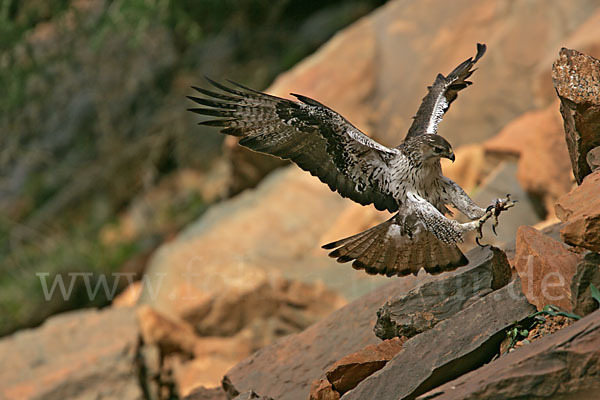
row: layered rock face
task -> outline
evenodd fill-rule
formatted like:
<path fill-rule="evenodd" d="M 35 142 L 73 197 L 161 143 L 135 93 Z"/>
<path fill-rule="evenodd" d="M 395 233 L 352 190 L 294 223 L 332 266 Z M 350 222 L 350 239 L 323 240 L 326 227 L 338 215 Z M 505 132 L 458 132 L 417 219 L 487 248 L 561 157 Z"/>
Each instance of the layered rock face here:
<path fill-rule="evenodd" d="M 589 151 L 595 147 L 600 146 L 600 98 L 600 60 L 594 58 L 574 50 L 562 48 L 559 57 L 552 67 L 552 78 L 561 103 L 561 113 L 563 117 L 567 144 L 573 168 L 573 172 L 578 184 L 582 183 L 584 177 L 590 173 L 591 169 L 587 163 L 586 156 Z"/>

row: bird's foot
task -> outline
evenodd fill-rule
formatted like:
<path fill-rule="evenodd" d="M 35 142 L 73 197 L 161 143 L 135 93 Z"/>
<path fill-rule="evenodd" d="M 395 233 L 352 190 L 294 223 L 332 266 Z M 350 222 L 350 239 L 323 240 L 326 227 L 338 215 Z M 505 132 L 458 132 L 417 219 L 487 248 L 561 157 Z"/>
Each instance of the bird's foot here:
<path fill-rule="evenodd" d="M 492 230 L 495 235 L 497 235 L 496 228 L 498 225 L 498 218 L 502 211 L 506 211 L 510 208 L 514 207 L 518 200 L 511 200 L 511 195 L 507 193 L 506 198 L 502 199 L 495 199 L 492 205 L 488 206 L 485 213 L 478 221 L 478 226 L 477 231 L 476 242 L 479 246 L 484 247 L 479 241 L 483 237 L 482 228 L 484 224 L 488 219 L 493 217 L 494 221 L 492 225 Z"/>
<path fill-rule="evenodd" d="M 491 210 L 494 221 L 492 225 L 492 230 L 495 235 L 497 235 L 496 228 L 498 225 L 498 218 L 502 211 L 506 211 L 510 208 L 514 207 L 518 200 L 511 200 L 511 195 L 507 194 L 505 199 L 498 199 L 494 200 L 494 205 L 489 206 L 487 210 Z"/>
<path fill-rule="evenodd" d="M 485 246 L 481 244 L 480 241 L 483 237 L 482 227 L 488 219 L 492 217 L 493 213 L 493 209 L 489 209 L 491 208 L 489 206 L 485 213 L 477 222 L 477 230 L 476 228 L 477 234 L 475 240 L 478 246 L 482 247 Z"/>

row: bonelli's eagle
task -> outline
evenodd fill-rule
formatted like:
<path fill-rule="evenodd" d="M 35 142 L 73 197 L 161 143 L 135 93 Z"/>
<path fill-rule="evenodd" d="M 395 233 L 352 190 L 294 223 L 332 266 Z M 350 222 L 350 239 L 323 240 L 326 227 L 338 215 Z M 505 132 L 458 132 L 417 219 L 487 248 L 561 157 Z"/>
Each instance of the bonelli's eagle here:
<path fill-rule="evenodd" d="M 220 118 L 199 122 L 203 125 L 222 127 L 221 133 L 241 137 L 239 144 L 252 150 L 291 160 L 326 184 L 334 191 L 363 205 L 373 204 L 377 209 L 396 213 L 390 219 L 361 233 L 324 245 L 339 262 L 353 261 L 352 266 L 372 274 L 398 275 L 417 274 L 422 268 L 429 273 L 448 271 L 467 264 L 467 260 L 456 244 L 463 241 L 464 233 L 474 230 L 481 232 L 481 226 L 488 219 L 513 205 L 509 198 L 495 201 L 493 205 L 485 209 L 476 205 L 460 186 L 441 174 L 440 157 L 448 158 L 453 161 L 455 157 L 450 144 L 436 133 L 438 126 L 451 103 L 457 98 L 458 92 L 472 83 L 466 79 L 474 72 L 473 65 L 485 54 L 486 46 L 478 43 L 476 56 L 461 63 L 447 76 L 438 74 L 418 110 L 404 141 L 398 147 L 388 148 L 371 139 L 333 110 L 313 99 L 297 94 L 292 94 L 300 101 L 293 101 L 262 93 L 232 82 L 234 89 L 208 79 L 220 92 L 194 87 L 203 97 L 188 97 L 203 107 L 189 109 L 196 113 Z M 448 211 L 445 205 L 451 205 L 467 216 L 473 222 L 460 223 L 445 216 Z"/>

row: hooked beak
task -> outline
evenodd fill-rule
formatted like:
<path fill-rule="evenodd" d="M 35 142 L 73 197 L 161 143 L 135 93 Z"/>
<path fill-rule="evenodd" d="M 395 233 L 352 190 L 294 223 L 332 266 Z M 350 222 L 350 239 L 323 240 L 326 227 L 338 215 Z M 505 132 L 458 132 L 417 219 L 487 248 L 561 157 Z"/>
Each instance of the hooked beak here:
<path fill-rule="evenodd" d="M 446 158 L 450 159 L 453 163 L 455 160 L 455 155 L 452 151 Z"/>

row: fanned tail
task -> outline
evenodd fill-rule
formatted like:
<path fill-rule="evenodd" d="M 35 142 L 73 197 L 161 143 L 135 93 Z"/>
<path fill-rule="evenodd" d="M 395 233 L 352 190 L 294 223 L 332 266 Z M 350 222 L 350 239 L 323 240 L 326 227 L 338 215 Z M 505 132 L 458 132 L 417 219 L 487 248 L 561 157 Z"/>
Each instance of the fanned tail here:
<path fill-rule="evenodd" d="M 363 232 L 322 246 L 325 249 L 334 249 L 329 253 L 330 257 L 335 258 L 341 263 L 353 261 L 352 267 L 366 272 L 373 275 L 404 276 L 411 274 L 417 275 L 422 267 L 427 273 L 434 274 L 450 271 L 467 264 L 468 260 L 455 244 L 448 244 L 439 240 L 431 233 L 425 229 L 411 228 L 402 223 L 395 216 L 390 219 Z"/>

